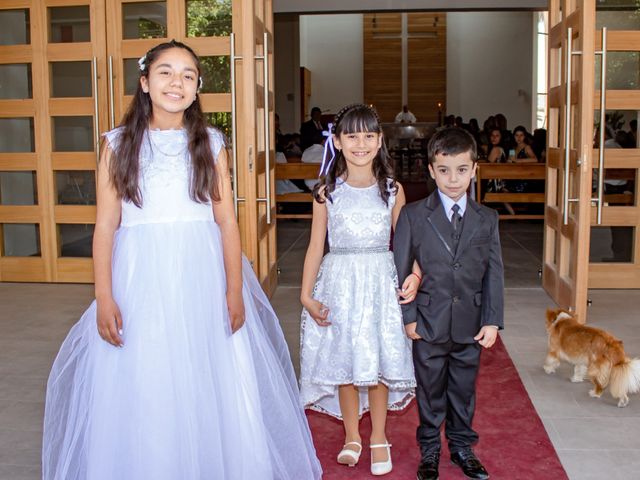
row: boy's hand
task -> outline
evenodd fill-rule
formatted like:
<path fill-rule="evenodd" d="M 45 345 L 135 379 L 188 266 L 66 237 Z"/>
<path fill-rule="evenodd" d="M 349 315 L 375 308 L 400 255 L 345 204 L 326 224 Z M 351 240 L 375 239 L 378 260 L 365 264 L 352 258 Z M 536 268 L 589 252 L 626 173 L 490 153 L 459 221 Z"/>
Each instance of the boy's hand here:
<path fill-rule="evenodd" d="M 422 338 L 418 333 L 417 335 L 416 330 L 417 322 L 413 322 L 405 325 L 405 332 L 408 338 L 412 339 L 413 340 L 421 340 Z"/>
<path fill-rule="evenodd" d="M 243 326 L 245 322 L 245 311 L 243 298 L 241 293 L 237 294 L 233 294 L 227 293 L 226 297 L 231 329 L 232 330 L 232 334 L 239 330 Z"/>
<path fill-rule="evenodd" d="M 418 277 L 414 274 L 409 274 L 404 281 L 401 288 L 399 296 L 403 299 L 398 302 L 401 304 L 406 304 L 411 302 L 415 299 L 419 286 L 420 282 Z"/>
<path fill-rule="evenodd" d="M 324 305 L 320 302 L 314 299 L 309 299 L 302 302 L 304 307 L 319 326 L 326 327 L 332 324 L 327 319 L 329 313 L 329 309 Z"/>
<path fill-rule="evenodd" d="M 495 342 L 498 334 L 498 329 L 492 326 L 483 326 L 480 330 L 478 334 L 474 338 L 478 343 L 485 348 L 491 348 Z"/>

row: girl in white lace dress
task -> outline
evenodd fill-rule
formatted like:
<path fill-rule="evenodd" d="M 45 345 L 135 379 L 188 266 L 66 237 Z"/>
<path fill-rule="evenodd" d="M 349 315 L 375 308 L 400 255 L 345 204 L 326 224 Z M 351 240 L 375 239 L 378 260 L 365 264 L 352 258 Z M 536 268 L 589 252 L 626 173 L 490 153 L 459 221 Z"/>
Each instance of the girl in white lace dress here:
<path fill-rule="evenodd" d="M 196 53 L 177 41 L 154 46 L 140 61 L 141 80 L 121 127 L 107 133 L 98 170 L 98 206 L 93 248 L 96 299 L 70 332 L 53 365 L 47 387 L 42 461 L 44 480 L 154 480 L 203 479 L 234 480 L 317 480 L 322 476 L 299 395 L 287 347 L 277 319 L 246 259 L 242 258 L 222 134 L 207 127 L 198 97 L 200 66 Z"/>
<path fill-rule="evenodd" d="M 301 350 L 301 396 L 306 407 L 343 419 L 346 440 L 337 458 L 338 463 L 354 466 L 358 461 L 363 448 L 358 427 L 362 412 L 370 410 L 372 425 L 371 443 L 372 473 L 380 475 L 390 472 L 392 467 L 388 440 L 385 433 L 387 409 L 398 410 L 406 407 L 414 394 L 415 383 L 410 341 L 405 335 L 399 302 L 413 301 L 422 272 L 416 267 L 399 288 L 392 252 L 389 251 L 391 230 L 405 201 L 401 185 L 394 181 L 377 114 L 371 107 L 355 103 L 339 111 L 328 143 L 337 150 L 334 158 L 326 160 L 321 169 L 321 182 L 315 188 L 311 237 L 304 265 L 301 298 L 303 304 Z M 323 258 L 324 244 L 328 230 L 330 252 Z"/>

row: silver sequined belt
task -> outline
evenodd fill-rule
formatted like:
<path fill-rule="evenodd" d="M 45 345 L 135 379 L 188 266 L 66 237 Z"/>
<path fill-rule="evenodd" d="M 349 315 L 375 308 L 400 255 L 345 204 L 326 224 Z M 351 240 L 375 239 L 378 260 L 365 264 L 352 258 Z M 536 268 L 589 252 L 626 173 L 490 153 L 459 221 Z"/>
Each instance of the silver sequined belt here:
<path fill-rule="evenodd" d="M 357 248 L 359 247 L 331 248 L 330 253 L 338 255 L 363 254 L 386 253 L 390 251 L 388 246 L 380 246 L 376 247 L 365 247 Z"/>

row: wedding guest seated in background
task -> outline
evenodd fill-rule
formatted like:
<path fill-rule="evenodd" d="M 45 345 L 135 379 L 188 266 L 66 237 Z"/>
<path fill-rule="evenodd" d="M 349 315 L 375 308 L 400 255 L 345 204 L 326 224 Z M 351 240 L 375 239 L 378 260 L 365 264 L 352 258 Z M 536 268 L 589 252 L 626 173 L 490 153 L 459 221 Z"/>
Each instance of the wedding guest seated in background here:
<path fill-rule="evenodd" d="M 414 114 L 409 110 L 408 105 L 404 105 L 402 108 L 402 111 L 397 114 L 395 118 L 395 123 L 415 123 L 417 120 Z"/>
<path fill-rule="evenodd" d="M 475 118 L 471 118 L 467 126 L 467 130 L 473 135 L 477 142 L 477 137 L 480 131 L 478 120 Z"/>
<path fill-rule="evenodd" d="M 321 119 L 322 115 L 321 109 L 318 107 L 313 107 L 310 113 L 311 119 L 303 123 L 300 128 L 301 142 L 301 148 L 304 150 L 314 144 L 322 143 L 323 136 L 322 133 L 325 128 L 322 123 Z"/>
<path fill-rule="evenodd" d="M 495 119 L 493 116 L 489 116 L 483 123 L 483 129 L 479 131 L 476 138 L 478 146 L 478 152 L 479 158 L 483 160 L 487 160 L 488 155 L 490 147 L 490 142 L 489 137 L 492 129 L 496 127 Z"/>
<path fill-rule="evenodd" d="M 515 148 L 510 151 L 508 161 L 514 163 L 537 163 L 538 159 L 530 145 L 530 136 L 525 127 L 521 125 L 512 130 L 515 143 Z M 507 189 L 512 192 L 522 193 L 525 192 L 544 192 L 544 182 L 538 181 L 510 180 L 506 185 Z"/>
<path fill-rule="evenodd" d="M 502 113 L 496 113 L 495 118 L 496 125 L 501 131 L 502 138 L 501 145 L 506 152 L 515 147 L 515 142 L 513 136 L 511 132 L 508 128 L 508 124 L 507 119 Z"/>
<path fill-rule="evenodd" d="M 504 149 L 502 145 L 502 132 L 500 128 L 495 127 L 490 130 L 489 135 L 489 146 L 487 154 L 487 161 L 491 163 L 505 163 L 507 158 Z"/>
<path fill-rule="evenodd" d="M 299 134 L 295 133 L 293 134 L 285 134 L 283 138 L 283 151 L 284 155 L 288 158 L 293 157 L 301 157 L 302 153 L 303 153 L 300 144 L 301 138 Z"/>
<path fill-rule="evenodd" d="M 615 134 L 615 139 L 618 144 L 623 148 L 636 148 L 635 142 L 633 138 L 632 134 L 623 130 L 618 130 Z"/>
<path fill-rule="evenodd" d="M 276 146 L 280 146 L 280 151 L 283 151 L 284 144 L 283 143 L 284 139 L 284 135 L 282 133 L 280 125 L 280 120 L 279 115 L 275 112 L 274 118 L 275 138 Z"/>
<path fill-rule="evenodd" d="M 324 144 L 326 141 L 327 137 L 323 137 L 323 142 L 320 144 L 315 144 L 311 146 L 304 151 L 302 155 L 301 161 L 304 163 L 314 163 L 321 164 L 322 162 L 324 151 Z M 312 191 L 315 186 L 319 180 L 317 179 L 308 179 L 304 181 L 307 187 Z"/>
<path fill-rule="evenodd" d="M 630 137 L 633 144 L 632 148 L 637 148 L 638 143 L 637 142 L 637 121 L 638 120 L 634 119 L 629 122 L 629 125 L 630 129 L 628 133 Z"/>
<path fill-rule="evenodd" d="M 525 127 L 520 125 L 513 130 L 513 135 L 515 142 L 514 155 L 512 159 L 510 156 L 509 161 L 516 163 L 537 163 L 538 159 L 535 153 L 529 144 L 529 135 Z"/>
<path fill-rule="evenodd" d="M 547 133 L 546 129 L 535 129 L 533 135 L 532 145 L 531 146 L 539 162 L 546 163 L 546 153 Z"/>
<path fill-rule="evenodd" d="M 490 142 L 487 159 L 488 163 L 505 163 L 507 158 L 504 150 L 502 146 L 502 137 L 501 130 L 495 126 L 490 132 Z M 487 192 L 494 192 L 499 193 L 504 192 L 508 192 L 505 181 L 501 179 L 491 179 L 483 190 Z M 509 214 L 513 215 L 515 212 L 509 203 L 505 202 L 503 205 Z"/>

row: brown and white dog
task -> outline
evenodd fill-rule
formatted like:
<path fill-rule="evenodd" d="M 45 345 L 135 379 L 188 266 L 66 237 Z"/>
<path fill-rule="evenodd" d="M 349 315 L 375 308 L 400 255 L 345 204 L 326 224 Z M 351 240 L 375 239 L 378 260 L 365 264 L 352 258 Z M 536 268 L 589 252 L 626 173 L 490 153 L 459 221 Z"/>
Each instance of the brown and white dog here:
<path fill-rule="evenodd" d="M 625 407 L 629 402 L 628 394 L 640 392 L 640 359 L 627 357 L 624 351 L 622 342 L 610 334 L 600 329 L 580 324 L 571 313 L 561 309 L 548 309 L 546 313 L 546 326 L 549 336 L 549 349 L 544 365 L 545 372 L 549 374 L 554 373 L 562 360 L 566 361 L 574 365 L 574 371 L 571 382 L 582 382 L 586 375 L 595 387 L 588 393 L 593 397 L 600 397 L 607 385 L 612 396 L 618 400 L 618 407 Z"/>

